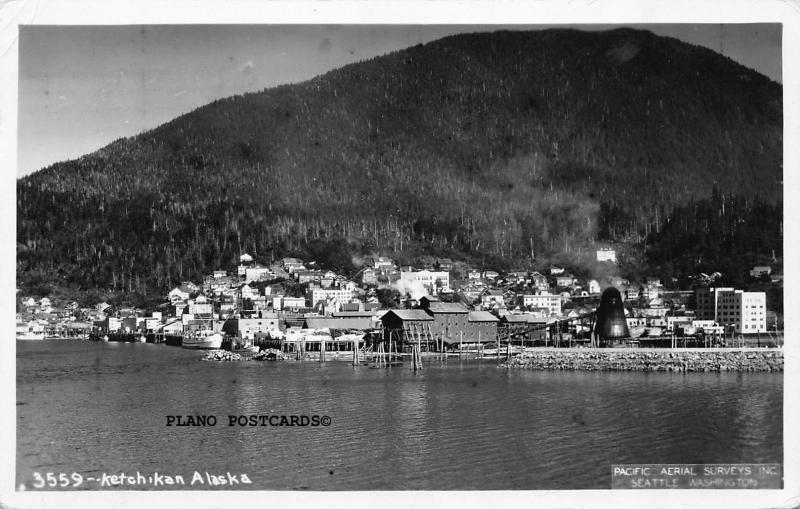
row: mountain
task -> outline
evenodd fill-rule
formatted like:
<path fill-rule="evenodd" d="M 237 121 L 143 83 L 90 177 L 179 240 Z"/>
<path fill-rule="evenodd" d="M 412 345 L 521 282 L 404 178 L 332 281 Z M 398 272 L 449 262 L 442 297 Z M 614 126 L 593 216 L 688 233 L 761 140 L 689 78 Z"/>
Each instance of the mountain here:
<path fill-rule="evenodd" d="M 598 32 L 560 30 L 456 35 L 337 69 L 305 82 L 218 100 L 135 137 L 120 139 L 91 154 L 46 168 L 17 181 L 18 285 L 40 291 L 57 286 L 151 292 L 232 264 L 244 250 L 262 259 L 290 254 L 309 256 L 342 270 L 352 270 L 358 255 L 379 252 L 407 256 L 444 253 L 459 259 L 511 263 L 522 260 L 582 260 L 597 242 L 638 246 L 667 220 L 674 209 L 717 191 L 779 206 L 782 193 L 782 86 L 712 51 L 644 31 L 627 29 Z"/>

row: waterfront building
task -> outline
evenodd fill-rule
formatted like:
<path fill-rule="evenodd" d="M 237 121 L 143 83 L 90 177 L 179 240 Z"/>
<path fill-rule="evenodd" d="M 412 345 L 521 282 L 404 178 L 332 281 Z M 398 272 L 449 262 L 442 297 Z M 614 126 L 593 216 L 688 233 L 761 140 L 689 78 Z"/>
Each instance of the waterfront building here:
<path fill-rule="evenodd" d="M 682 327 L 689 326 L 693 320 L 693 316 L 666 316 L 666 324 L 667 330 L 673 332 Z"/>
<path fill-rule="evenodd" d="M 391 334 L 392 341 L 398 341 L 398 346 L 405 342 L 411 343 L 417 341 L 417 333 L 424 336 L 427 335 L 433 322 L 433 317 L 421 309 L 390 309 L 380 318 L 384 331 L 384 341 L 389 340 Z"/>
<path fill-rule="evenodd" d="M 371 316 L 341 316 L 339 313 L 338 316 L 314 317 L 306 317 L 304 327 L 308 329 L 327 329 L 335 335 L 351 330 L 366 331 L 371 330 L 375 328 L 375 323 Z"/>
<path fill-rule="evenodd" d="M 458 344 L 456 342 L 470 343 L 483 342 L 495 342 L 497 338 L 499 319 L 492 314 L 486 311 L 470 311 L 468 314 L 468 326 L 463 336 L 459 335 L 458 337 L 450 336 L 450 345 Z"/>
<path fill-rule="evenodd" d="M 229 320 L 225 323 L 223 330 L 230 335 L 246 339 L 254 339 L 256 333 L 266 333 L 270 331 L 279 329 L 280 322 L 277 314 L 271 313 L 262 313 L 260 317 L 242 318 L 243 317 Z"/>
<path fill-rule="evenodd" d="M 469 311 L 466 307 L 459 303 L 447 303 L 429 299 L 424 297 L 420 303 L 422 309 L 433 318 L 433 323 L 430 324 L 430 330 L 431 336 L 435 339 L 442 338 L 457 339 L 461 333 L 470 334 L 470 326 L 468 320 Z"/>
<path fill-rule="evenodd" d="M 700 320 L 713 320 L 722 326 L 733 326 L 737 333 L 755 333 L 766 332 L 766 292 L 748 292 L 731 288 L 715 288 L 711 287 L 696 289 L 697 314 L 696 318 Z"/>
<path fill-rule="evenodd" d="M 542 341 L 546 342 L 549 338 L 548 328 L 548 324 L 553 323 L 556 319 L 543 317 L 533 314 L 506 314 L 500 318 L 500 325 L 506 327 L 506 332 L 511 338 L 512 343 L 518 341 Z"/>

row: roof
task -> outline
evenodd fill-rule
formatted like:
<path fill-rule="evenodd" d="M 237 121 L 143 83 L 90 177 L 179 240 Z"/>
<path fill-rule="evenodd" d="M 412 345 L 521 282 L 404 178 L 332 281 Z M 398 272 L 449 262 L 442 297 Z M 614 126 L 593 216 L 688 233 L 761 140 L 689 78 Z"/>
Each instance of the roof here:
<path fill-rule="evenodd" d="M 373 324 L 371 319 L 367 317 L 307 317 L 305 327 L 311 329 L 355 329 L 364 330 L 373 328 Z"/>
<path fill-rule="evenodd" d="M 412 321 L 410 320 L 421 321 L 419 320 L 430 321 L 434 319 L 428 314 L 425 311 L 416 309 L 412 310 L 402 309 L 391 309 L 383 315 L 382 319 L 389 315 L 389 314 L 393 314 L 402 320 L 405 320 Z"/>
<path fill-rule="evenodd" d="M 375 311 L 340 311 L 332 313 L 332 316 L 339 318 L 354 317 L 371 317 L 375 316 Z"/>
<path fill-rule="evenodd" d="M 431 312 L 436 313 L 468 313 L 468 309 L 459 303 L 450 303 L 431 301 L 429 304 L 427 309 Z"/>
<path fill-rule="evenodd" d="M 492 314 L 486 311 L 470 311 L 469 313 L 468 320 L 471 322 L 499 322 L 498 318 Z"/>
<path fill-rule="evenodd" d="M 502 321 L 509 323 L 514 323 L 518 324 L 527 323 L 549 323 L 555 320 L 554 319 L 541 317 L 535 315 L 529 314 L 507 314 L 502 317 Z"/>

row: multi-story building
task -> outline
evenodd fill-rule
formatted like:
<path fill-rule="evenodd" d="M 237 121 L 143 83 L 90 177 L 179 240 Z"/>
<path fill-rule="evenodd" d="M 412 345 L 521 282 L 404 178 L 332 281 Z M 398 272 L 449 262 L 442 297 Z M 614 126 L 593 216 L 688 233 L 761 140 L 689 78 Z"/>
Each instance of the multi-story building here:
<path fill-rule="evenodd" d="M 346 303 L 351 301 L 353 297 L 353 292 L 351 289 L 341 288 L 309 288 L 307 291 L 307 298 L 309 306 L 312 307 L 316 306 L 320 302 L 324 303 L 329 300 L 336 300 L 341 304 Z"/>
<path fill-rule="evenodd" d="M 529 295 L 522 295 L 522 305 L 528 308 L 532 308 L 547 309 L 550 315 L 560 315 L 562 308 L 562 300 L 560 296 L 547 293 L 541 293 L 543 294 Z"/>
<path fill-rule="evenodd" d="M 731 288 L 712 288 L 696 289 L 697 311 L 696 316 L 697 320 L 713 320 L 722 326 L 734 326 L 736 333 L 745 333 L 766 332 L 766 292 L 748 292 Z"/>
<path fill-rule="evenodd" d="M 413 284 L 420 283 L 430 292 L 434 294 L 436 290 L 450 289 L 450 285 L 449 272 L 443 271 L 434 271 L 422 270 L 420 271 L 400 271 L 400 279 L 401 283 Z"/>

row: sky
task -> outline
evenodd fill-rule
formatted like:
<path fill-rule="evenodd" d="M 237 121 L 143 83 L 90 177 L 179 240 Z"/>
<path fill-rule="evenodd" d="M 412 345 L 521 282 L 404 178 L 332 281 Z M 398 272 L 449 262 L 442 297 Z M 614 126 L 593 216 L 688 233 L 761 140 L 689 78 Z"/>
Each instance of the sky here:
<path fill-rule="evenodd" d="M 516 29 L 543 29 L 557 25 L 175 25 L 61 26 L 21 25 L 19 35 L 17 174 L 18 178 L 61 160 L 71 159 L 96 150 L 118 138 L 138 134 L 219 98 L 305 80 L 340 66 L 456 33 Z M 764 24 L 639 24 L 617 25 L 558 25 L 593 30 L 630 26 L 645 29 L 715 50 L 781 83 L 781 24 Z"/>

